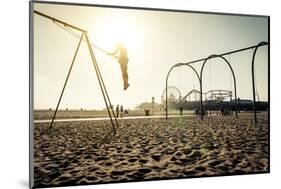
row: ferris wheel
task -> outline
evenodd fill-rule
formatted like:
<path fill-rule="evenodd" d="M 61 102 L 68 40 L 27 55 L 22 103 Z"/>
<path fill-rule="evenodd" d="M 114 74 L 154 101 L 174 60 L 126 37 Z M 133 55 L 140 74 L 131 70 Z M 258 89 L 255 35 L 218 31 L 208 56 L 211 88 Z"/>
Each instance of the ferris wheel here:
<path fill-rule="evenodd" d="M 171 85 L 173 86 L 168 86 L 167 90 L 168 92 L 168 101 L 171 102 L 179 102 L 181 99 L 182 98 L 180 90 L 175 86 Z M 161 102 L 164 103 L 165 103 L 166 99 L 166 89 L 164 89 L 164 90 L 161 97 Z"/>

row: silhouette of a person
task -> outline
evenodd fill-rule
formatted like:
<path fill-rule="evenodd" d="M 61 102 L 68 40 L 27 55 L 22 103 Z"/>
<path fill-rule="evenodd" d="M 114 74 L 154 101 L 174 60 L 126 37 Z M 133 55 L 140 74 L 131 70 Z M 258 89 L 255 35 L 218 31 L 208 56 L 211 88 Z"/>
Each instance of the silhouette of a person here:
<path fill-rule="evenodd" d="M 183 114 L 183 107 L 180 107 L 180 116 L 184 115 Z"/>
<path fill-rule="evenodd" d="M 116 115 L 118 119 L 119 116 L 119 103 L 116 107 Z"/>
<path fill-rule="evenodd" d="M 120 110 L 120 117 L 123 117 L 123 113 L 124 109 L 123 110 L 123 105 L 121 105 Z"/>
<path fill-rule="evenodd" d="M 107 53 L 107 54 L 115 57 L 116 58 L 118 58 L 118 61 L 120 65 L 122 73 L 124 86 L 124 90 L 126 90 L 129 86 L 128 80 L 127 65 L 129 61 L 127 53 L 127 48 L 120 42 L 119 41 L 116 45 L 116 49 L 115 51 L 111 53 Z M 117 54 L 118 52 L 119 54 L 119 56 L 113 56 Z"/>

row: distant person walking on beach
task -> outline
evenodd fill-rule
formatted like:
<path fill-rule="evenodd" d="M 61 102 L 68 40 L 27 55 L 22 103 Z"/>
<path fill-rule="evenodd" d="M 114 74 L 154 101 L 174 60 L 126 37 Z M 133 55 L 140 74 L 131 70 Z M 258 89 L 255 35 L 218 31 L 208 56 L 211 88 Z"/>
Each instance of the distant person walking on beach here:
<path fill-rule="evenodd" d="M 120 117 L 123 117 L 123 113 L 124 109 L 123 110 L 123 105 L 121 105 L 120 110 Z"/>
<path fill-rule="evenodd" d="M 184 115 L 183 114 L 183 107 L 180 107 L 180 116 Z"/>
<path fill-rule="evenodd" d="M 118 119 L 119 116 L 119 103 L 116 107 L 116 115 Z"/>
<path fill-rule="evenodd" d="M 119 51 L 119 56 L 114 56 L 114 57 L 118 58 L 118 61 L 120 65 L 122 73 L 124 86 L 124 90 L 126 90 L 129 86 L 128 80 L 127 65 L 129 60 L 127 54 L 127 48 L 125 47 L 124 46 L 121 42 L 118 42 L 116 45 L 116 50 L 112 53 L 107 53 L 107 54 L 112 56 L 117 54 Z"/>

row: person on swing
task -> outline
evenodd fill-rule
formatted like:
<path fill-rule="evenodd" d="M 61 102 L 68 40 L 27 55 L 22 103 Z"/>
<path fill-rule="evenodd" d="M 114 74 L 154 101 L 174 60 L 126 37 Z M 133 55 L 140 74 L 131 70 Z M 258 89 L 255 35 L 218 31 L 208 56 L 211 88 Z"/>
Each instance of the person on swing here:
<path fill-rule="evenodd" d="M 118 61 L 120 65 L 122 73 L 124 86 L 124 90 L 126 90 L 129 86 L 128 80 L 127 65 L 129 61 L 127 54 L 127 48 L 121 43 L 123 42 L 117 42 L 116 45 L 116 49 L 115 51 L 111 53 L 107 53 L 107 54 L 115 57 L 116 58 L 118 58 Z M 119 56 L 113 56 L 116 55 L 118 53 L 119 51 Z"/>

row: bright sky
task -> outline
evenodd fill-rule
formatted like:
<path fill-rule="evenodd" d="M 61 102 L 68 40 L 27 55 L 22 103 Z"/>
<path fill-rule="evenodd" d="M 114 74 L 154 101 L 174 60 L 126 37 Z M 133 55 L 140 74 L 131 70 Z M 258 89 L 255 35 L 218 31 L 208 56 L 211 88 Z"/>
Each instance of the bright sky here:
<path fill-rule="evenodd" d="M 250 46 L 255 45 L 262 41 L 268 41 L 268 21 L 266 17 L 234 16 L 192 13 L 185 13 L 111 8 L 42 4 L 36 3 L 34 9 L 87 30 L 92 43 L 108 51 L 114 51 L 114 45 L 119 39 L 127 46 L 129 59 L 128 70 L 130 87 L 124 92 L 120 67 L 117 61 L 96 49 L 94 51 L 110 97 L 113 104 L 122 104 L 126 108 L 133 108 L 142 102 L 150 102 L 153 95 L 156 102 L 160 102 L 165 85 L 165 79 L 168 71 L 173 64 L 180 62 L 186 62 L 206 57 L 212 54 L 217 54 Z M 34 103 L 35 109 L 55 108 L 60 93 L 79 40 L 68 33 L 46 18 L 34 14 Z M 86 43 L 81 44 L 70 78 L 61 103 L 61 108 L 75 108 L 98 109 L 106 108 L 104 103 Z M 236 75 L 237 85 L 237 96 L 243 99 L 252 99 L 251 72 L 251 60 L 253 50 L 225 57 L 230 61 Z M 230 72 L 226 64 L 219 59 L 213 59 L 211 64 L 207 64 L 204 71 L 203 92 L 212 89 L 224 89 L 229 90 L 233 88 Z M 257 89 L 261 100 L 268 100 L 268 46 L 259 48 L 256 58 Z M 194 88 L 199 90 L 199 84 L 191 70 L 185 67 L 177 68 L 171 73 L 169 85 L 174 85 L 179 88 L 183 96 Z M 201 64 L 197 64 L 196 67 L 198 71 Z"/>

